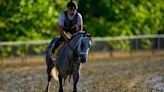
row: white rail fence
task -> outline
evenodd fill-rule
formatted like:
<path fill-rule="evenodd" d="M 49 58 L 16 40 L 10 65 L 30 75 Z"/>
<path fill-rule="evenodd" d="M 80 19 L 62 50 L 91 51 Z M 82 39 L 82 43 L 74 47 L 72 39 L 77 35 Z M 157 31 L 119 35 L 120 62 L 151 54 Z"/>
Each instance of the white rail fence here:
<path fill-rule="evenodd" d="M 131 40 L 135 39 L 133 40 L 138 39 L 151 39 L 158 38 L 160 40 L 162 38 L 164 38 L 164 34 L 159 34 L 161 35 L 144 35 L 130 36 L 125 36 L 111 37 L 94 37 L 93 36 L 92 41 L 111 41 L 120 40 L 118 41 L 125 40 Z M 0 46 L 6 46 L 13 45 L 11 46 L 18 45 L 36 45 L 43 44 L 47 44 L 51 41 L 49 40 L 35 40 L 33 41 L 14 41 L 0 42 Z"/>
<path fill-rule="evenodd" d="M 141 49 L 143 50 L 143 48 L 139 46 L 142 45 L 141 40 L 147 39 L 151 45 L 147 50 L 152 51 L 150 52 L 154 53 L 154 51 L 159 51 L 163 49 L 164 47 L 164 35 L 162 34 L 158 35 L 143 35 L 131 36 L 127 36 L 111 37 L 94 37 L 92 38 L 93 44 L 91 51 L 92 52 L 96 51 L 96 49 L 100 49 L 99 51 L 105 48 L 108 48 L 103 51 L 108 51 L 111 55 L 116 49 L 116 48 L 109 46 L 113 44 L 111 43 L 117 42 L 117 44 L 124 43 L 124 41 L 126 41 L 130 43 L 130 49 L 128 50 L 127 51 L 131 53 L 138 51 Z M 27 56 L 31 54 L 30 49 L 34 47 L 41 46 L 43 47 L 39 47 L 44 49 L 36 54 L 40 54 L 42 53 L 42 54 L 46 51 L 46 47 L 47 47 L 50 41 L 51 40 L 37 40 L 33 41 L 14 41 L 4 42 L 0 42 L 0 60 L 4 61 L 3 60 L 5 57 L 4 53 L 4 49 L 10 49 L 6 51 L 11 54 L 6 54 L 8 57 L 13 56 L 12 53 L 13 52 L 17 50 L 19 48 L 23 48 L 22 50 L 24 53 L 23 57 Z M 105 42 L 106 45 L 108 46 L 104 47 L 103 47 Z M 16 50 L 11 50 L 10 48 L 14 49 Z M 121 46 L 119 49 L 120 50 L 121 50 Z M 20 53 L 22 52 L 17 52 Z M 104 43 L 102 43 L 103 41 Z M 118 51 L 118 49 L 116 50 Z"/>

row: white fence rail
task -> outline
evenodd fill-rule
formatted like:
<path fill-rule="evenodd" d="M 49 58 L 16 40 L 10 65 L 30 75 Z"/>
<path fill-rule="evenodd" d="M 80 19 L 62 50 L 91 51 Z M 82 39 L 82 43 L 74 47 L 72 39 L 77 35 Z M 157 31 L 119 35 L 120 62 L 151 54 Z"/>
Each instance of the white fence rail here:
<path fill-rule="evenodd" d="M 101 42 L 117 42 L 126 41 L 130 42 L 131 45 L 134 45 L 132 49 L 129 52 L 132 54 L 140 49 L 139 45 L 142 45 L 138 42 L 140 41 L 138 40 L 149 39 L 152 44 L 152 48 L 151 46 L 148 50 L 152 52 L 153 54 L 155 50 L 158 51 L 160 51 L 163 47 L 164 49 L 164 34 L 159 34 L 161 35 L 143 35 L 131 36 L 127 36 L 111 37 L 93 37 L 92 40 L 94 43 L 99 42 L 100 42 L 98 46 L 95 44 L 93 44 L 93 48 L 92 50 L 94 51 L 93 49 L 98 48 L 101 50 L 103 49 L 102 45 L 105 43 L 102 44 Z M 37 49 L 37 46 L 43 46 L 43 51 L 42 49 L 43 53 L 46 49 L 46 45 L 47 47 L 48 45 L 51 40 L 36 40 L 32 41 L 14 41 L 4 42 L 0 42 L 0 60 L 3 60 L 5 56 L 3 52 L 5 51 L 3 50 L 9 47 L 15 50 L 15 51 L 20 48 L 24 48 L 20 50 L 26 54 L 22 57 L 30 55 L 31 52 L 30 51 L 31 48 L 36 47 Z M 109 52 L 112 57 L 113 50 L 114 51 L 116 50 L 112 48 L 111 48 L 108 50 L 104 50 L 108 52 Z M 9 56 L 8 54 L 9 58 L 11 54 L 12 58 L 14 55 L 12 53 L 13 50 L 12 49 L 10 54 Z M 155 47 L 153 47 L 154 45 L 155 43 Z M 98 47 L 100 46 L 101 48 Z M 134 43 L 131 43 L 132 42 Z"/>
<path fill-rule="evenodd" d="M 93 41 L 109 41 L 122 40 L 127 40 L 138 39 L 142 39 L 151 38 L 149 39 L 154 38 L 164 38 L 164 37 L 163 33 L 162 35 L 143 35 L 129 36 L 125 36 L 111 37 L 95 37 L 94 36 Z"/>
<path fill-rule="evenodd" d="M 119 41 L 123 40 L 127 40 L 138 39 L 146 39 L 151 38 L 149 39 L 156 38 L 160 38 L 158 39 L 163 38 L 164 38 L 164 35 L 162 34 L 158 35 L 144 35 L 130 36 L 125 36 L 111 37 L 93 37 L 92 40 L 95 41 L 110 41 L 121 40 Z M 0 42 L 0 46 L 7 46 L 12 45 L 10 46 L 21 45 L 34 45 L 47 44 L 51 41 L 49 40 L 35 40 L 31 41 L 14 41 Z"/>

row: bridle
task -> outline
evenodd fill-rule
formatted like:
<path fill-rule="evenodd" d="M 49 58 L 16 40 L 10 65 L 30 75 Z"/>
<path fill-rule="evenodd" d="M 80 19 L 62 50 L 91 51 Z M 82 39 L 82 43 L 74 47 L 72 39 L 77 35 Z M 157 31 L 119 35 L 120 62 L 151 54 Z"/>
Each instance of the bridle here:
<path fill-rule="evenodd" d="M 76 50 L 75 49 L 76 47 L 79 43 L 80 40 L 81 42 L 82 36 L 76 44 L 74 49 L 70 44 L 71 39 L 73 39 L 76 35 L 77 37 L 78 33 L 75 35 L 67 42 L 69 47 L 70 47 L 73 52 L 74 55 L 78 55 L 79 56 Z M 83 35 L 84 38 L 86 34 L 86 31 Z"/>
<path fill-rule="evenodd" d="M 68 58 L 71 63 L 71 70 L 70 77 L 71 79 L 71 77 L 73 70 L 73 63 L 76 59 L 76 58 L 80 56 L 78 52 L 77 54 L 77 50 L 74 49 L 76 49 L 76 45 L 77 47 L 82 38 L 86 36 L 87 33 L 86 32 L 82 34 L 84 35 L 78 40 L 78 41 L 74 47 L 73 48 L 70 44 L 71 39 L 73 39 L 76 35 L 77 37 L 78 33 L 72 36 L 71 38 L 67 43 L 69 48 L 73 51 L 73 56 L 71 60 L 71 56 L 70 58 L 68 54 Z M 67 53 L 70 53 L 68 51 L 67 49 Z M 90 40 L 92 39 L 90 38 L 89 36 Z M 70 78 L 69 80 L 70 82 Z M 79 34 L 80 34 L 80 33 L 79 32 Z"/>
<path fill-rule="evenodd" d="M 84 33 L 75 33 L 71 38 L 68 42 L 67 40 L 68 47 L 73 51 L 73 55 L 74 57 L 72 58 L 79 57 L 80 56 L 76 49 L 76 48 L 80 42 L 83 37 L 89 37 L 90 40 L 92 40 L 89 34 L 84 31 Z M 83 35 L 74 46 L 73 48 L 70 44 L 70 42 L 71 40 L 79 34 L 83 34 Z M 71 60 L 71 57 L 69 57 L 69 60 Z M 67 50 L 67 52 L 68 52 L 68 51 Z"/>

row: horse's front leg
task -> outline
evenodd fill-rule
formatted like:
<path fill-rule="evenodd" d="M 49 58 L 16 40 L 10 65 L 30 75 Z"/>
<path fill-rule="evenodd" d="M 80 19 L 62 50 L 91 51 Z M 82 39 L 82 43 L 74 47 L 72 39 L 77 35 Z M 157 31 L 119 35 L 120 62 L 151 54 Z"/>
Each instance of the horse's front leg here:
<path fill-rule="evenodd" d="M 77 92 L 77 85 L 79 78 L 79 72 L 74 72 L 73 75 L 73 92 Z"/>
<path fill-rule="evenodd" d="M 59 92 L 63 92 L 63 89 L 62 80 L 63 82 L 61 74 L 59 73 L 58 77 L 59 81 Z"/>

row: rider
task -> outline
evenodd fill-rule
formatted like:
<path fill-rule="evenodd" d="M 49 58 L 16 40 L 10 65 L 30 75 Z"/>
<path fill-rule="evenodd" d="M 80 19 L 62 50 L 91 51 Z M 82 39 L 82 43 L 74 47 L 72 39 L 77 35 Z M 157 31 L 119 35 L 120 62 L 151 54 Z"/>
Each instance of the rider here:
<path fill-rule="evenodd" d="M 61 35 L 60 37 L 53 48 L 52 47 L 52 52 L 53 54 L 55 50 L 60 44 L 60 42 L 64 41 L 68 41 L 70 38 L 67 34 L 68 31 L 70 34 L 73 34 L 79 31 L 82 31 L 83 29 L 83 22 L 81 14 L 78 12 L 77 13 L 78 7 L 78 6 L 76 2 L 72 0 L 69 0 L 71 1 L 67 3 L 67 7 L 66 11 L 62 12 L 59 18 L 58 22 L 60 35 Z"/>

